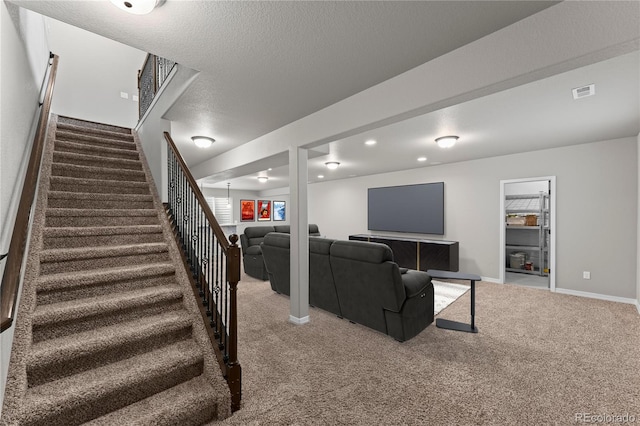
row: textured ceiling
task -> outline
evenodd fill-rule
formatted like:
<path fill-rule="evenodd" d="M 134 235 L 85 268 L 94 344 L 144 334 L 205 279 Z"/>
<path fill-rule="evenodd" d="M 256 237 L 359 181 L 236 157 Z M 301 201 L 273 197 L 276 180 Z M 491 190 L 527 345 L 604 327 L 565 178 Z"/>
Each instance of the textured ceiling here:
<path fill-rule="evenodd" d="M 199 77 L 166 116 L 172 123 L 172 134 L 190 166 L 249 141 L 522 19 L 556 3 L 548 1 L 299 1 L 188 1 L 168 0 L 148 15 L 140 16 L 126 14 L 106 1 L 43 1 L 21 0 L 14 3 L 56 19 L 126 44 L 176 61 L 185 66 L 201 71 Z M 219 142 L 205 154 L 192 148 L 187 143 L 193 134 L 209 134 Z"/>
<path fill-rule="evenodd" d="M 168 0 L 149 15 L 135 16 L 121 12 L 107 1 L 50 1 L 14 0 L 10 2 L 145 51 L 178 61 L 182 65 L 201 71 L 195 82 L 164 116 L 172 121 L 172 135 L 188 164 L 192 167 L 413 68 L 455 50 L 559 3 L 544 1 L 320 1 L 266 2 Z M 309 160 L 309 180 L 342 178 L 506 154 L 633 135 L 640 132 L 638 74 L 638 51 L 634 54 L 610 60 L 437 111 L 330 143 L 327 154 Z M 288 186 L 287 167 L 277 167 L 274 157 L 260 165 L 250 164 L 251 174 L 244 178 L 233 178 L 250 172 L 223 170 L 214 180 L 222 189 L 230 179 L 236 189 L 264 189 Z M 451 128 L 462 137 L 456 150 L 441 151 L 432 140 Z M 576 101 L 570 99 L 571 88 L 596 82 L 597 96 Z M 194 134 L 210 135 L 218 141 L 208 150 L 198 150 L 188 140 Z M 335 158 L 342 163 L 340 169 L 328 173 L 322 163 Z M 605 39 L 614 30 L 595 27 L 589 32 Z M 256 184 L 257 173 L 270 175 L 268 184 Z M 374 147 L 364 147 L 363 141 L 372 136 L 379 141 Z M 426 163 L 416 163 L 416 156 L 428 156 Z M 522 36 L 533 38 L 542 27 Z M 600 2 L 584 2 L 582 8 L 587 8 Z M 553 26 L 553 12 L 545 15 Z M 570 35 L 571 24 L 561 30 Z M 543 46 L 553 52 L 555 46 Z"/>

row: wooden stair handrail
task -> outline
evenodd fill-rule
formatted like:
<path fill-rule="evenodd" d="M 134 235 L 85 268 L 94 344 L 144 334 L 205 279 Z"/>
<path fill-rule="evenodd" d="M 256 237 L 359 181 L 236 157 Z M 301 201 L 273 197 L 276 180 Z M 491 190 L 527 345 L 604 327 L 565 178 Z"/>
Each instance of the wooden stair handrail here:
<path fill-rule="evenodd" d="M 25 250 L 30 213 L 37 188 L 38 179 L 48 124 L 59 59 L 58 55 L 50 53 L 51 67 L 36 131 L 20 199 L 3 276 L 0 286 L 0 317 L 1 321 L 0 332 L 4 331 L 12 325 L 15 313 L 22 266 Z"/>
<path fill-rule="evenodd" d="M 211 225 L 216 237 L 220 243 L 226 255 L 231 245 L 215 217 L 187 166 L 174 143 L 169 133 L 164 131 L 165 138 L 179 163 L 192 190 L 195 195 L 198 202 L 202 208 L 206 218 Z"/>

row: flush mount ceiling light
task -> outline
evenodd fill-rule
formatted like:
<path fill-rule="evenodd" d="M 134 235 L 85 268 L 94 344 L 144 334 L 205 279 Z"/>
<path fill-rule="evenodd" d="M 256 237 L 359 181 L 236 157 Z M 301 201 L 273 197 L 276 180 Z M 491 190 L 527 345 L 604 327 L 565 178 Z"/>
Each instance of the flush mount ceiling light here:
<path fill-rule="evenodd" d="M 119 8 L 129 13 L 138 15 L 142 15 L 150 13 L 158 4 L 160 0 L 109 0 Z"/>
<path fill-rule="evenodd" d="M 332 161 L 330 162 L 326 162 L 325 165 L 328 169 L 333 170 L 337 169 L 340 164 L 339 162 Z"/>
<path fill-rule="evenodd" d="M 257 178 L 259 182 L 264 183 L 268 181 L 268 177 L 264 176 L 260 176 Z"/>
<path fill-rule="evenodd" d="M 200 148 L 207 148 L 211 146 L 215 140 L 215 139 L 209 137 L 201 136 L 193 136 L 191 138 L 195 145 Z"/>
<path fill-rule="evenodd" d="M 435 140 L 438 145 L 442 148 L 450 148 L 454 146 L 456 142 L 459 138 L 458 136 L 444 136 L 436 139 Z"/>

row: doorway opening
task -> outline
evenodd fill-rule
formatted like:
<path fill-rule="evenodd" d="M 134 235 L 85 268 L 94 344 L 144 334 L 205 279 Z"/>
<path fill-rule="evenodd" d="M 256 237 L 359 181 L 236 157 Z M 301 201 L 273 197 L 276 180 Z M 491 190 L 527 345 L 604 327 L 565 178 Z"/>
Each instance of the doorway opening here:
<path fill-rule="evenodd" d="M 500 226 L 500 282 L 545 289 L 555 290 L 555 176 L 547 177 L 506 180 L 500 182 L 501 215 Z"/>

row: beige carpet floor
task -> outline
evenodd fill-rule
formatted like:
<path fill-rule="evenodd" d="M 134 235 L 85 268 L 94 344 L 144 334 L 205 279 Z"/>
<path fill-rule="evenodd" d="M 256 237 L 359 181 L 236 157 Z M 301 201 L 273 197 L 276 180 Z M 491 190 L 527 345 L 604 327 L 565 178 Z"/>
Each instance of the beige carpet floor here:
<path fill-rule="evenodd" d="M 434 323 L 410 341 L 400 343 L 387 336 L 311 307 L 309 324 L 297 326 L 288 322 L 288 298 L 274 293 L 268 284 L 243 275 L 239 288 L 239 355 L 243 370 L 243 408 L 222 423 L 236 425 L 574 425 L 577 413 L 634 415 L 640 423 L 640 317 L 635 306 L 551 293 L 547 291 L 481 282 L 477 284 L 476 318 L 479 334 L 471 334 L 435 328 Z M 470 296 L 468 291 L 436 317 L 468 322 Z"/>

